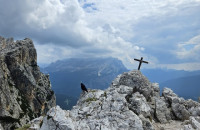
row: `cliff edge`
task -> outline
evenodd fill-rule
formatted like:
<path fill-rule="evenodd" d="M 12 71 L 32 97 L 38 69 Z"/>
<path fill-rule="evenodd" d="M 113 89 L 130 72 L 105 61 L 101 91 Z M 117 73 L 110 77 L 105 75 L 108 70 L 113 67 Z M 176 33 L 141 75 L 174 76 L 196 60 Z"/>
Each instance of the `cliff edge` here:
<path fill-rule="evenodd" d="M 5 39 L 7 38 L 0 37 L 0 129 L 13 129 L 21 126 L 27 123 L 31 120 L 44 114 L 51 108 L 56 105 L 55 102 L 55 97 L 54 93 L 51 89 L 50 81 L 48 75 L 41 73 L 39 68 L 37 64 L 37 55 L 36 50 L 32 41 L 32 40 L 27 38 L 23 40 L 15 41 L 11 38 Z"/>

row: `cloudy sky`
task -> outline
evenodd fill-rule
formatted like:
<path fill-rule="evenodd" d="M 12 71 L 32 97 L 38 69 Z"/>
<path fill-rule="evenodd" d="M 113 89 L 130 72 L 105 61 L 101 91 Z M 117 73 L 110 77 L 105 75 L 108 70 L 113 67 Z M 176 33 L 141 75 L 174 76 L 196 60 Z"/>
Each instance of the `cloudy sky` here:
<path fill-rule="evenodd" d="M 19 40 L 28 37 L 32 39 L 38 52 L 38 63 L 41 65 L 48 64 L 57 60 L 61 60 L 66 58 L 83 57 L 114 57 L 120 59 L 130 69 L 137 68 L 135 67 L 139 64 L 132 59 L 142 57 L 151 63 L 149 65 L 145 65 L 142 67 L 153 68 L 164 68 L 184 70 L 200 70 L 200 0 L 0 0 L 0 35 L 6 37 L 14 37 L 15 40 Z"/>

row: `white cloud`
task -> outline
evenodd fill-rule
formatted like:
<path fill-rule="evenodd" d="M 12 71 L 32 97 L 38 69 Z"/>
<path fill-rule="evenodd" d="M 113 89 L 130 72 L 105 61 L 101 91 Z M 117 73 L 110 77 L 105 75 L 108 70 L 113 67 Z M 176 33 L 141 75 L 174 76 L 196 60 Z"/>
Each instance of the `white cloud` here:
<path fill-rule="evenodd" d="M 191 71 L 200 70 L 200 63 L 198 62 L 193 62 L 191 63 L 187 63 L 173 64 L 162 64 L 157 66 L 158 68 L 162 68 L 173 69 L 180 70 Z"/>
<path fill-rule="evenodd" d="M 189 43 L 180 44 L 177 53 L 174 53 L 178 44 L 182 41 L 194 42 L 196 38 L 189 40 L 188 39 L 200 34 L 200 17 L 198 13 L 200 10 L 200 0 L 180 0 L 175 2 L 174 0 L 145 0 L 141 1 L 135 0 L 78 0 L 31 0 L 27 1 L 17 0 L 13 1 L 9 0 L 4 1 L 0 0 L 0 34 L 7 37 L 13 36 L 19 38 L 30 37 L 37 43 L 36 47 L 38 51 L 38 59 L 40 63 L 49 63 L 61 59 L 73 57 L 104 57 L 109 56 L 119 58 L 130 68 L 137 66 L 135 62 L 132 62 L 133 58 L 139 58 L 142 56 L 152 63 L 148 66 L 153 67 L 157 64 L 161 65 L 162 64 L 172 63 L 177 64 L 186 62 L 185 59 L 189 62 L 200 62 L 198 54 L 199 52 L 199 44 L 193 44 L 194 47 L 190 50 L 184 50 L 184 46 Z M 188 60 L 192 57 L 192 61 Z"/>
<path fill-rule="evenodd" d="M 86 20 L 93 26 L 102 26 L 109 23 L 111 25 L 120 30 L 121 35 L 127 39 L 128 38 L 132 38 L 136 32 L 133 31 L 132 28 L 135 24 L 139 23 L 142 18 L 155 17 L 159 19 L 159 17 L 170 15 L 170 16 L 175 15 L 180 12 L 180 9 L 189 7 L 190 9 L 194 6 L 198 6 L 199 4 L 192 0 L 190 1 L 181 0 L 174 2 L 174 0 L 166 0 L 162 1 L 158 0 L 145 0 L 141 1 L 135 0 L 100 0 L 102 1 L 96 0 L 83 0 L 80 2 L 83 7 L 84 4 L 93 3 L 93 4 L 97 10 L 97 11 L 86 13 L 86 19 L 90 20 Z"/>
<path fill-rule="evenodd" d="M 194 37 L 190 39 L 190 40 L 183 43 L 178 44 L 178 47 L 177 52 L 175 52 L 178 58 L 181 59 L 192 60 L 196 61 L 200 61 L 200 54 L 199 56 L 200 52 L 200 35 L 198 35 Z"/>
<path fill-rule="evenodd" d="M 54 0 L 43 0 L 45 1 L 41 1 L 36 5 L 35 6 L 33 11 L 29 13 L 29 15 L 26 20 L 26 22 L 30 25 L 37 27 L 37 28 L 46 29 L 56 23 L 59 15 L 62 15 L 65 11 L 64 6 L 60 1 Z"/>

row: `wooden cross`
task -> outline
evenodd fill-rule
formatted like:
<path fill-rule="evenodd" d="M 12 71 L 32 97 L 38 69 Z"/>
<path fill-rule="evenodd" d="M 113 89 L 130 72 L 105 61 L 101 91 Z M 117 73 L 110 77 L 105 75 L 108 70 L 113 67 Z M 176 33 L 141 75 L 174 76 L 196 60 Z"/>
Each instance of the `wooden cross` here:
<path fill-rule="evenodd" d="M 142 56 L 140 60 L 138 59 L 133 59 L 140 62 L 139 63 L 138 70 L 140 70 L 141 64 L 144 63 L 148 64 L 148 62 L 147 61 L 143 61 L 143 57 Z"/>

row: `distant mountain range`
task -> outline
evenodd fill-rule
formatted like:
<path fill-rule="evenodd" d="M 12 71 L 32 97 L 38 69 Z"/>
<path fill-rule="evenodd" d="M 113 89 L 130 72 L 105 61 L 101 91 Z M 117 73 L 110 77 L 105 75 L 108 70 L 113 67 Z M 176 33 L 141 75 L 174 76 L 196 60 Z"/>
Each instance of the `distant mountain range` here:
<path fill-rule="evenodd" d="M 160 86 L 160 90 L 162 93 L 162 89 L 165 87 L 171 88 L 174 92 L 180 96 L 185 98 L 186 99 L 192 99 L 197 101 L 200 96 L 200 71 L 194 71 L 188 72 L 190 71 L 176 70 L 158 69 L 146 69 L 142 70 L 143 74 L 152 82 L 158 82 Z"/>
<path fill-rule="evenodd" d="M 161 83 L 160 85 L 160 89 L 162 89 L 164 87 L 169 87 L 177 94 L 181 97 L 184 97 L 185 99 L 189 99 L 189 98 L 197 101 L 200 96 L 200 75 L 193 75 L 195 76 L 190 76 L 178 78 L 166 81 Z"/>
<path fill-rule="evenodd" d="M 74 101 L 77 101 L 79 97 L 81 92 L 80 83 L 83 82 L 89 90 L 90 89 L 105 89 L 109 87 L 112 81 L 117 75 L 122 73 L 128 71 L 125 67 L 120 60 L 113 58 L 95 58 L 87 59 L 85 58 L 81 59 L 78 58 L 74 59 L 69 59 L 61 61 L 58 61 L 49 65 L 49 66 L 41 70 L 44 72 L 50 74 L 50 79 L 52 84 L 52 88 L 55 92 L 57 99 L 57 104 L 61 106 L 64 109 L 69 109 L 72 107 L 71 106 L 75 105 Z M 65 102 L 65 103 L 68 102 L 68 106 L 65 104 L 61 104 Z"/>
<path fill-rule="evenodd" d="M 200 75 L 200 71 L 188 71 L 180 70 L 164 69 L 141 69 L 141 71 L 151 82 L 155 82 L 160 83 L 173 79 L 176 79 L 181 77 L 185 77 L 197 75 Z"/>
<path fill-rule="evenodd" d="M 78 58 L 74 58 L 72 59 L 68 59 L 56 62 L 51 64 L 47 67 L 41 70 L 44 72 L 50 74 L 50 79 L 52 84 L 52 88 L 55 92 L 57 99 L 57 104 L 61 106 L 64 109 L 71 109 L 71 107 L 75 105 L 79 97 L 81 92 L 80 83 L 83 82 L 87 88 L 92 89 L 105 89 L 109 87 L 113 79 L 119 74 L 129 71 L 122 63 L 120 60 L 113 58 L 93 58 L 89 59 L 85 58 L 82 59 Z M 178 95 L 183 97 L 187 99 L 191 98 L 196 101 L 200 94 L 200 71 L 194 71 L 192 72 L 176 70 L 158 69 L 141 69 L 141 72 L 152 82 L 158 82 L 160 85 L 161 92 L 164 87 L 168 87 L 175 91 Z"/>

